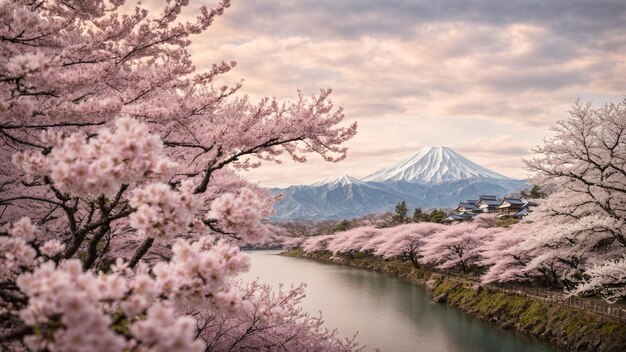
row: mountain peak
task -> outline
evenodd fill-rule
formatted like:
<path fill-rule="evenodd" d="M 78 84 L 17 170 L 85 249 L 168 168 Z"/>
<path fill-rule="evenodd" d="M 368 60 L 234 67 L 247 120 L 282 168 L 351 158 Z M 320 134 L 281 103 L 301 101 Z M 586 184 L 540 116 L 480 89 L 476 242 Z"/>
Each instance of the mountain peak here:
<path fill-rule="evenodd" d="M 449 147 L 441 146 L 425 147 L 417 151 L 414 155 L 395 164 L 389 167 L 378 171 L 364 178 L 363 181 L 373 181 L 377 182 L 394 181 L 401 181 L 401 180 L 423 184 L 436 184 L 445 182 L 471 178 L 510 179 L 506 177 L 479 165 L 466 158 Z"/>
<path fill-rule="evenodd" d="M 331 186 L 353 184 L 363 184 L 363 182 L 351 176 L 347 175 L 334 175 L 322 181 L 312 184 L 312 186 L 318 186 L 327 185 Z"/>

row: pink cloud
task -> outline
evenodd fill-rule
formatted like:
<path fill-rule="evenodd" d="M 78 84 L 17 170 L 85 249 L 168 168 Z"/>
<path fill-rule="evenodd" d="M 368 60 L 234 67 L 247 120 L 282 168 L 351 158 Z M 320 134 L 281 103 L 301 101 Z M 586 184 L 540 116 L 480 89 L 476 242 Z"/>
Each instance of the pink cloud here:
<path fill-rule="evenodd" d="M 340 2 L 312 1 L 290 2 L 256 0 L 248 2 L 236 2 L 208 32 L 195 38 L 191 48 L 196 66 L 202 71 L 218 60 L 238 60 L 238 67 L 215 83 L 220 84 L 244 81 L 242 92 L 257 100 L 265 95 L 293 100 L 297 89 L 308 93 L 329 87 L 334 88 L 334 101 L 345 108 L 348 119 L 360 121 L 360 134 L 348 144 L 352 151 L 347 160 L 338 164 L 327 164 L 315 159 L 306 166 L 288 163 L 276 167 L 269 165 L 247 175 L 268 185 L 310 183 L 330 175 L 343 173 L 362 176 L 380 167 L 388 159 L 404 157 L 424 145 L 447 145 L 486 166 L 513 177 L 526 177 L 519 158 L 549 133 L 548 126 L 561 119 L 577 97 L 592 97 L 599 102 L 622 96 L 626 84 L 626 34 L 614 28 L 626 6 L 611 8 L 569 8 L 566 2 L 556 1 L 545 6 L 540 14 L 528 3 L 479 1 L 452 11 L 444 4 L 432 2 L 398 3 L 395 7 L 383 2 Z"/>

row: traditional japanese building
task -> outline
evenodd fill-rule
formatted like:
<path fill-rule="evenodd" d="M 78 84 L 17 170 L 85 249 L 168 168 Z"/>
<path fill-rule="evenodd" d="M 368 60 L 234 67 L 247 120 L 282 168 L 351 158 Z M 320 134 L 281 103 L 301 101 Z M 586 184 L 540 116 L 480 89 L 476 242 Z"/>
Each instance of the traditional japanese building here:
<path fill-rule="evenodd" d="M 455 211 L 460 214 L 469 213 L 476 213 L 480 212 L 480 208 L 476 207 L 477 200 L 469 200 L 466 202 L 460 202 Z"/>
<path fill-rule="evenodd" d="M 496 208 L 499 217 L 508 217 L 521 218 L 528 215 L 528 206 L 531 203 L 523 198 L 517 198 L 505 197 Z"/>
<path fill-rule="evenodd" d="M 496 209 L 500 203 L 500 201 L 496 198 L 495 194 L 494 196 L 488 195 L 481 195 L 479 196 L 479 200 L 476 204 L 476 207 L 478 207 L 482 213 L 492 213 L 496 211 Z"/>
<path fill-rule="evenodd" d="M 480 195 L 478 200 L 468 200 L 464 202 L 460 202 L 454 213 L 448 215 L 443 221 L 448 222 L 464 221 L 473 219 L 477 215 L 485 213 L 497 213 L 497 216 L 502 218 L 506 217 L 521 218 L 529 214 L 531 207 L 537 206 L 537 201 L 524 198 L 506 197 L 497 200 L 496 196 L 488 195 Z"/>
<path fill-rule="evenodd" d="M 454 214 L 454 213 L 449 215 L 441 221 L 445 222 L 449 222 L 464 221 L 473 219 L 476 216 L 480 214 L 478 213 L 464 213 Z"/>

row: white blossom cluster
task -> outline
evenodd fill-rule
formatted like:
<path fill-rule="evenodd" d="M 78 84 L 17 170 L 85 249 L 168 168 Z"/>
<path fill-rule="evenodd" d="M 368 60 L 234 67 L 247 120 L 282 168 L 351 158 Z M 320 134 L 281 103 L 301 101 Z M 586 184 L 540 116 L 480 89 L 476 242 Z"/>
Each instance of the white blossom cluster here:
<path fill-rule="evenodd" d="M 45 241 L 42 245 L 38 246 L 39 251 L 43 256 L 37 257 L 37 251 L 33 243 L 38 232 L 36 226 L 32 224 L 30 218 L 25 217 L 6 227 L 8 236 L 0 236 L 0 280 L 14 279 L 20 268 L 29 268 L 34 264 L 42 262 L 46 258 L 51 258 L 56 255 L 64 249 L 64 245 L 58 239 L 52 239 Z"/>
<path fill-rule="evenodd" d="M 50 62 L 42 52 L 35 53 L 28 53 L 21 55 L 17 55 L 11 58 L 7 64 L 6 67 L 9 73 L 15 76 L 20 76 L 35 72 L 47 70 L 50 66 L 51 68 Z"/>
<path fill-rule="evenodd" d="M 20 8 L 16 8 L 13 12 L 13 16 L 15 20 L 15 24 L 16 30 L 21 31 L 33 30 L 38 29 L 45 25 L 45 21 L 35 12 Z"/>
<path fill-rule="evenodd" d="M 152 183 L 143 188 L 135 191 L 129 201 L 131 206 L 137 210 L 129 216 L 129 225 L 137 230 L 137 235 L 141 238 L 152 238 L 165 240 L 169 242 L 176 236 L 188 231 L 189 225 L 194 221 L 195 215 L 201 204 L 198 198 L 193 195 L 191 181 L 185 181 L 181 186 L 179 191 L 174 191 L 167 184 L 159 183 Z"/>
<path fill-rule="evenodd" d="M 39 249 L 42 254 L 48 257 L 52 257 L 56 255 L 61 252 L 64 248 L 65 246 L 57 239 L 52 239 L 47 241 L 39 248 Z"/>
<path fill-rule="evenodd" d="M 254 302 L 255 291 L 241 292 L 231 276 L 247 268 L 249 263 L 232 242 L 215 242 L 219 236 L 237 234 L 249 242 L 271 232 L 261 220 L 271 213 L 272 196 L 233 171 L 260 166 L 259 160 L 280 161 L 284 153 L 303 163 L 307 154 L 317 154 L 331 162 L 346 158 L 344 143 L 356 134 L 356 122 L 342 127 L 343 111 L 332 103 L 329 88 L 307 97 L 300 93 L 292 103 L 263 97 L 257 104 L 246 97 L 234 97 L 241 86 L 214 86 L 215 79 L 233 68 L 235 63 L 218 62 L 206 70 L 196 71 L 189 48 L 191 37 L 205 31 L 231 4 L 226 0 L 207 6 L 189 6 L 190 1 L 167 1 L 158 6 L 124 6 L 125 0 L 0 1 L 0 52 L 0 164 L 0 224 L 14 223 L 0 232 L 0 310 L 3 348 L 60 351 L 171 351 L 227 350 L 349 351 L 353 346 L 321 328 L 321 321 L 292 310 L 280 326 L 261 325 L 256 313 L 270 295 L 268 287 Z M 293 306 L 300 303 L 301 290 L 290 299 L 288 292 L 272 300 L 270 305 Z M 214 206 L 216 218 L 206 218 L 210 203 L 222 194 L 229 193 Z M 203 237 L 198 243 L 173 241 L 177 238 Z M 181 14 L 195 10 L 194 20 Z M 31 224 L 41 225 L 39 232 Z"/>
<path fill-rule="evenodd" d="M 255 193 L 251 190 L 247 188 L 243 188 L 239 194 L 227 193 L 223 194 L 212 202 L 210 211 L 207 217 L 219 220 L 221 227 L 223 230 L 243 235 L 246 240 L 250 242 L 257 242 L 262 240 L 267 234 L 266 228 L 261 225 L 261 220 L 271 215 L 273 211 L 271 202 L 266 199 L 262 199 Z"/>
<path fill-rule="evenodd" d="M 6 279 L 16 272 L 19 267 L 30 265 L 36 257 L 36 250 L 28 243 L 33 240 L 37 229 L 31 222 L 29 218 L 23 218 L 8 228 L 8 232 L 9 236 L 4 236 L 0 237 L 0 280 Z"/>
<path fill-rule="evenodd" d="M 162 142 L 158 136 L 150 133 L 146 125 L 132 118 L 119 118 L 115 124 L 115 133 L 106 128 L 100 130 L 96 137 L 88 139 L 81 133 L 72 134 L 64 138 L 60 135 L 44 134 L 43 139 L 54 147 L 48 155 L 33 151 L 14 154 L 13 162 L 29 176 L 49 176 L 59 190 L 79 195 L 114 194 L 121 185 L 148 179 L 159 179 L 170 174 L 177 164 L 169 160 L 164 154 Z"/>
<path fill-rule="evenodd" d="M 577 222 L 554 222 L 550 224 L 544 224 L 543 228 L 527 238 L 519 245 L 520 249 L 528 251 L 533 250 L 536 256 L 525 266 L 528 272 L 541 268 L 547 262 L 554 262 L 556 266 L 564 267 L 563 263 L 564 259 L 574 261 L 581 266 L 587 262 L 607 260 L 620 254 L 623 248 L 613 241 L 609 241 L 610 244 L 600 245 L 604 241 L 611 240 L 610 231 L 616 232 L 624 226 L 624 222 L 611 217 L 596 215 L 581 217 Z M 576 270 L 561 269 L 565 272 L 576 273 Z M 601 252 L 594 252 L 594 248 L 604 248 Z M 588 253 L 593 253 L 591 257 Z"/>
<path fill-rule="evenodd" d="M 125 339 L 110 329 L 113 322 L 110 316 L 106 314 L 102 301 L 122 298 L 126 291 L 125 280 L 119 276 L 97 276 L 90 272 L 83 272 L 80 260 L 68 260 L 57 266 L 52 262 L 44 263 L 31 273 L 23 273 L 17 280 L 17 285 L 29 298 L 28 305 L 20 311 L 20 317 L 26 323 L 32 326 L 37 326 L 53 336 L 53 343 L 42 337 L 47 334 L 33 334 L 25 340 L 29 347 L 34 350 L 46 348 L 52 351 L 64 351 L 74 349 L 81 351 L 95 350 L 102 351 L 119 351 L 125 346 Z"/>
<path fill-rule="evenodd" d="M 586 271 L 586 275 L 590 278 L 577 288 L 573 293 L 579 293 L 600 292 L 609 303 L 614 303 L 626 297 L 626 254 L 621 259 L 614 261 L 608 261 L 590 268 Z"/>
<path fill-rule="evenodd" d="M 27 337 L 24 342 L 33 350 L 47 349 L 51 351 L 118 351 L 128 349 L 143 351 L 203 351 L 203 341 L 195 339 L 196 320 L 189 316 L 180 316 L 179 312 L 189 308 L 202 309 L 209 312 L 233 314 L 243 309 L 243 302 L 239 292 L 232 288 L 228 278 L 249 268 L 248 258 L 236 247 L 224 242 L 215 243 L 208 237 L 192 243 L 178 239 L 173 246 L 173 256 L 170 262 L 160 262 L 152 268 L 142 265 L 136 271 L 130 270 L 120 258 L 109 273 L 83 271 L 81 262 L 76 259 L 65 260 L 58 265 L 51 261 L 39 265 L 31 272 L 22 273 L 16 280 L 17 286 L 28 298 L 28 304 L 18 312 L 23 322 L 36 328 L 40 332 Z M 13 226 L 10 230 L 14 238 L 27 239 L 37 230 L 26 218 Z M 25 260 L 32 260 L 35 255 L 31 253 Z"/>
<path fill-rule="evenodd" d="M 175 310 L 167 305 L 159 304 L 148 309 L 146 319 L 138 321 L 131 326 L 130 330 L 134 337 L 145 346 L 151 346 L 151 348 L 140 348 L 139 351 L 164 352 L 177 351 L 200 352 L 205 350 L 204 343 L 200 340 L 195 340 L 196 320 L 189 316 L 183 316 L 175 318 Z"/>
<path fill-rule="evenodd" d="M 213 244 L 211 238 L 204 237 L 192 244 L 179 238 L 173 246 L 173 256 L 171 262 L 159 262 L 153 267 L 156 283 L 160 291 L 167 296 L 179 306 L 199 307 L 204 306 L 212 311 L 235 312 L 241 307 L 241 299 L 235 292 L 231 291 L 227 281 L 228 277 L 248 270 L 249 264 L 248 257 L 241 253 L 238 248 L 226 242 L 220 242 Z"/>

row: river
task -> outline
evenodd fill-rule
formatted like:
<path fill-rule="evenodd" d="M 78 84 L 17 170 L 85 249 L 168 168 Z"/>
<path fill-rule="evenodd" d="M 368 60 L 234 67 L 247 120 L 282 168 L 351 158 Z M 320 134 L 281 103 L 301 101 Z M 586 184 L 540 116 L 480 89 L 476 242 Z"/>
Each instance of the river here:
<path fill-rule="evenodd" d="M 380 347 L 381 351 L 468 352 L 553 352 L 558 350 L 538 340 L 516 332 L 500 329 L 465 315 L 458 310 L 445 305 L 431 303 L 430 298 L 423 288 L 383 274 L 346 266 L 322 263 L 306 259 L 278 256 L 279 251 L 246 251 L 251 259 L 251 270 L 242 277 L 245 282 L 258 278 L 262 282 L 276 286 L 281 282 L 287 285 L 305 282 L 308 286 L 302 308 L 315 315 L 321 310 L 327 327 L 337 328 L 341 336 L 348 337 L 358 331 L 357 341 L 367 346 L 368 352 Z"/>

